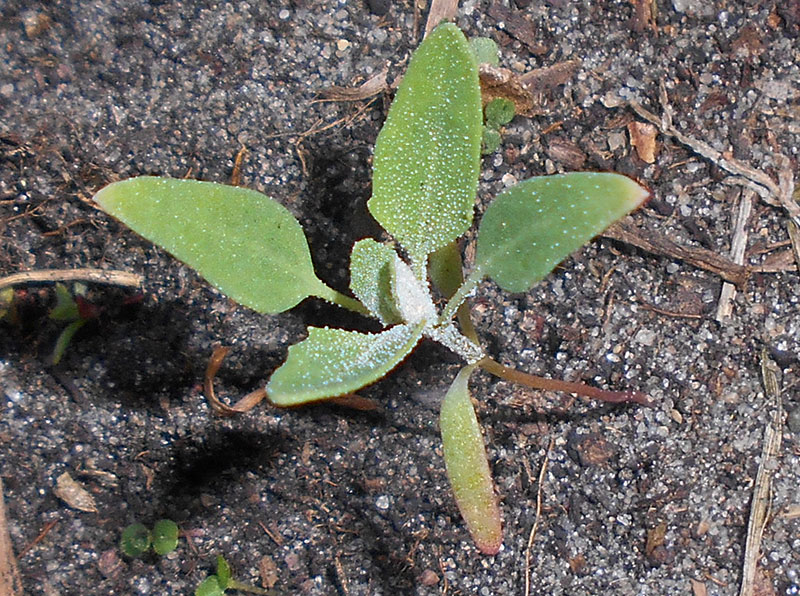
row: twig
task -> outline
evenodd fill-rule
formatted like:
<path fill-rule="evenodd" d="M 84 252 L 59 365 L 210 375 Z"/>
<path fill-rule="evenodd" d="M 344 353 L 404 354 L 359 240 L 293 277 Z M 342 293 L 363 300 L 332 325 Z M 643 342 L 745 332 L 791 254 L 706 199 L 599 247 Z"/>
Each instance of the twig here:
<path fill-rule="evenodd" d="M 766 398 L 770 401 L 773 408 L 772 417 L 765 430 L 762 452 L 754 485 L 754 493 L 752 498 L 743 563 L 742 581 L 739 596 L 752 596 L 754 592 L 754 583 L 761 543 L 771 503 L 771 484 L 774 466 L 773 465 L 779 454 L 782 436 L 781 428 L 783 415 L 781 397 L 774 365 L 768 356 L 767 350 L 763 349 L 761 355 L 761 369 Z"/>
<path fill-rule="evenodd" d="M 3 492 L 2 479 L 0 477 L 0 593 L 10 596 L 21 596 L 23 593 L 21 579 L 8 530 Z"/>
<path fill-rule="evenodd" d="M 748 235 L 747 226 L 752 209 L 752 200 L 755 193 L 751 190 L 744 190 L 741 196 L 731 244 L 731 258 L 737 265 L 743 265 Z M 736 287 L 729 282 L 725 282 L 722 287 L 715 317 L 719 323 L 731 316 L 733 308 L 733 300 L 736 294 Z"/>
<path fill-rule="evenodd" d="M 525 587 L 524 596 L 530 596 L 530 580 L 531 558 L 532 547 L 541 517 L 542 499 L 542 494 L 547 465 L 549 454 L 552 449 L 555 441 L 551 438 L 549 445 L 543 459 L 538 477 L 535 519 L 528 538 L 525 556 Z"/>
<path fill-rule="evenodd" d="M 711 251 L 703 248 L 684 246 L 670 240 L 664 236 L 640 230 L 626 221 L 620 221 L 606 229 L 600 236 L 626 243 L 651 253 L 681 260 L 702 269 L 709 271 L 738 286 L 743 286 L 749 277 L 750 271 L 748 267 L 738 264 Z"/>
<path fill-rule="evenodd" d="M 133 273 L 122 271 L 86 268 L 82 269 L 48 270 L 21 272 L 0 278 L 0 290 L 19 285 L 42 284 L 61 282 L 80 281 L 91 283 L 114 285 L 126 287 L 139 287 L 142 283 L 142 277 Z"/>
<path fill-rule="evenodd" d="M 782 206 L 787 212 L 794 222 L 800 225 L 800 205 L 792 199 L 794 183 L 788 158 L 782 155 L 777 156 L 776 161 L 780 162 L 779 181 L 777 182 L 761 171 L 755 169 L 736 159 L 730 154 L 720 152 L 707 143 L 693 138 L 683 133 L 674 126 L 672 120 L 672 110 L 667 96 L 666 87 L 662 81 L 660 88 L 660 100 L 665 114 L 660 118 L 635 101 L 627 102 L 633 111 L 642 118 L 656 125 L 663 134 L 674 137 L 678 141 L 718 166 L 736 176 L 743 177 L 761 189 L 754 188 L 767 203 L 774 206 Z"/>
<path fill-rule="evenodd" d="M 424 34 L 425 38 L 441 21 L 455 18 L 458 6 L 458 0 L 432 0 L 425 28 Z"/>

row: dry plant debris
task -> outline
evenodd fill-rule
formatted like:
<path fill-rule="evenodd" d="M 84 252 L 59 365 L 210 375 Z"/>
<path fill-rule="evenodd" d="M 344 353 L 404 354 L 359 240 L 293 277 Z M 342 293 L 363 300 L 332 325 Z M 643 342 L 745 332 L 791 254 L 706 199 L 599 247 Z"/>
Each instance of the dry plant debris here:
<path fill-rule="evenodd" d="M 68 472 L 64 472 L 58 477 L 55 492 L 56 496 L 73 508 L 84 512 L 97 513 L 98 511 L 94 498 L 83 486 L 72 478 Z"/>
<path fill-rule="evenodd" d="M 23 596 L 21 579 L 8 530 L 2 481 L 0 477 L 0 593 L 9 596 Z"/>
<path fill-rule="evenodd" d="M 782 425 L 783 415 L 781 393 L 778 383 L 775 364 L 770 360 L 767 350 L 763 349 L 761 356 L 761 368 L 767 406 L 772 408 L 772 417 L 765 430 L 761 456 L 755 481 L 748 524 L 741 584 L 739 596 L 754 596 L 756 592 L 758 562 L 762 538 L 770 510 L 771 502 L 771 483 L 782 440 Z"/>

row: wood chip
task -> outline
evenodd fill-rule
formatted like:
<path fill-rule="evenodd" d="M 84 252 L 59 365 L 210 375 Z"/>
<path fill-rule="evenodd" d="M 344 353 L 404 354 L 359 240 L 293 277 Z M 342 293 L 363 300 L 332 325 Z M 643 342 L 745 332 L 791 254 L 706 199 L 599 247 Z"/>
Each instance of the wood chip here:
<path fill-rule="evenodd" d="M 426 23 L 424 35 L 425 37 L 442 21 L 455 19 L 458 7 L 458 0 L 432 0 L 431 5 Z M 415 28 L 415 35 L 417 30 Z"/>
<path fill-rule="evenodd" d="M 530 52 L 535 55 L 545 55 L 548 51 L 548 47 L 539 43 L 540 35 L 535 25 L 521 11 L 513 11 L 498 2 L 494 2 L 488 9 L 487 14 L 496 20 L 498 27 L 525 45 Z"/>
<path fill-rule="evenodd" d="M 657 130 L 655 126 L 649 123 L 644 123 L 636 121 L 632 121 L 627 126 L 631 144 L 634 148 L 639 158 L 646 163 L 651 164 L 655 162 L 656 156 L 656 145 L 655 141 Z"/>
<path fill-rule="evenodd" d="M 707 596 L 707 589 L 705 583 L 695 579 L 691 578 L 690 579 L 692 590 L 692 596 Z"/>
<path fill-rule="evenodd" d="M 657 548 L 664 545 L 667 528 L 667 524 L 662 522 L 655 527 L 648 530 L 645 548 L 645 553 L 649 558 Z"/>
<path fill-rule="evenodd" d="M 259 562 L 259 573 L 262 584 L 264 588 L 269 589 L 273 588 L 279 578 L 277 565 L 271 557 L 264 555 Z"/>
<path fill-rule="evenodd" d="M 515 107 L 515 112 L 519 115 L 530 116 L 542 113 L 541 109 L 535 109 L 536 103 L 534 96 L 528 88 L 520 82 L 519 76 L 507 69 L 493 66 L 486 64 L 481 64 L 479 68 L 479 74 L 481 89 L 482 101 L 484 105 L 497 98 L 503 98 L 513 102 Z"/>
<path fill-rule="evenodd" d="M 92 495 L 79 483 L 74 480 L 67 471 L 57 478 L 55 492 L 56 496 L 73 508 L 84 512 L 97 513 L 97 509 L 95 501 Z"/>
<path fill-rule="evenodd" d="M 21 579 L 13 549 L 7 525 L 5 502 L 3 492 L 2 478 L 0 478 L 0 594 L 11 596 L 22 596 L 23 592 Z"/>
<path fill-rule="evenodd" d="M 568 139 L 559 137 L 555 137 L 548 140 L 547 154 L 553 161 L 561 164 L 569 170 L 575 171 L 581 169 L 587 158 L 586 154 L 573 142 Z"/>
<path fill-rule="evenodd" d="M 730 257 L 735 264 L 743 265 L 748 235 L 747 229 L 752 207 L 752 201 L 755 194 L 752 190 L 744 189 L 740 200 L 731 246 Z M 736 294 L 736 286 L 726 281 L 723 285 L 717 307 L 716 320 L 721 322 L 730 317 L 733 311 L 733 300 Z"/>
<path fill-rule="evenodd" d="M 548 91 L 571 80 L 581 64 L 579 60 L 568 60 L 545 67 L 534 69 L 519 76 L 519 82 L 533 93 Z"/>
<path fill-rule="evenodd" d="M 322 91 L 322 96 L 324 101 L 357 101 L 367 99 L 382 93 L 388 90 L 387 78 L 388 68 L 385 66 L 381 71 L 373 76 L 357 87 L 344 87 L 334 86 Z"/>

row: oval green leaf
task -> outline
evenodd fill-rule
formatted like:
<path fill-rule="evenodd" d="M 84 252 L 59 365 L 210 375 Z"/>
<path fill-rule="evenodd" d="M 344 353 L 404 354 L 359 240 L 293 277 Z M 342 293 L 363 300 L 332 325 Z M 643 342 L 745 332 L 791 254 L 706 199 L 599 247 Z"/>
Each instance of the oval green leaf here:
<path fill-rule="evenodd" d="M 632 180 L 619 174 L 583 172 L 532 178 L 515 185 L 499 195 L 488 207 L 481 221 L 478 237 L 475 269 L 470 278 L 489 275 L 504 291 L 523 292 L 542 279 L 561 261 L 611 224 L 636 208 L 649 196 L 649 192 Z"/>
<path fill-rule="evenodd" d="M 135 523 L 126 527 L 122 533 L 120 543 L 120 548 L 123 553 L 130 557 L 138 557 L 145 553 L 150 548 L 151 542 L 151 535 L 149 530 L 141 523 Z"/>
<path fill-rule="evenodd" d="M 446 469 L 459 510 L 477 547 L 482 553 L 492 555 L 497 553 L 502 543 L 502 524 L 500 511 L 487 458 L 482 435 L 470 397 L 468 387 L 469 376 L 475 367 L 471 364 L 460 371 L 444 398 L 440 412 L 440 425 Z"/>
<path fill-rule="evenodd" d="M 161 519 L 154 525 L 152 533 L 152 542 L 153 550 L 159 555 L 164 555 L 173 551 L 177 548 L 179 537 L 179 529 L 177 525 L 174 521 L 167 519 Z"/>
<path fill-rule="evenodd" d="M 375 145 L 373 191 L 368 207 L 373 216 L 406 250 L 417 272 L 429 253 L 447 244 L 464 233 L 471 225 L 478 181 L 482 127 L 481 101 L 477 62 L 464 35 L 452 23 L 437 26 L 414 53 Z"/>
<path fill-rule="evenodd" d="M 392 292 L 392 279 L 394 259 L 398 257 L 393 249 L 370 238 L 366 238 L 356 242 L 351 252 L 350 275 L 350 286 L 353 293 L 371 313 L 385 325 L 401 322 L 401 318 L 396 308 Z"/>
<path fill-rule="evenodd" d="M 144 176 L 113 183 L 99 191 L 93 198 L 104 210 L 196 270 L 208 281 L 232 299 L 257 311 L 272 314 L 288 310 L 310 295 L 328 297 L 330 290 L 315 275 L 306 238 L 299 223 L 287 209 L 272 199 L 254 190 L 200 181 Z"/>
<path fill-rule="evenodd" d="M 307 339 L 289 348 L 287 361 L 274 372 L 267 386 L 267 393 L 270 400 L 278 406 L 294 406 L 313 401 L 346 394 L 357 390 L 380 379 L 398 364 L 416 345 L 422 334 L 423 325 L 397 325 L 377 334 L 369 334 L 339 329 L 309 327 Z"/>

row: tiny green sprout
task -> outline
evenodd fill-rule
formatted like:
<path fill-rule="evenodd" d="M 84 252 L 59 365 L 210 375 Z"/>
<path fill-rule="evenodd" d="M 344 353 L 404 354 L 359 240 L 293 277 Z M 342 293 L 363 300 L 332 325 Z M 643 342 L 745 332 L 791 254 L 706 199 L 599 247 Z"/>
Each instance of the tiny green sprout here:
<path fill-rule="evenodd" d="M 63 329 L 57 339 L 49 360 L 55 365 L 60 362 L 74 336 L 90 319 L 94 313 L 85 300 L 86 288 L 83 284 L 75 283 L 73 294 L 61 283 L 55 285 L 56 297 L 56 305 L 49 314 L 50 319 L 57 321 L 68 322 L 67 326 Z M 82 309 L 80 300 L 84 306 Z"/>
<path fill-rule="evenodd" d="M 138 523 L 131 524 L 124 529 L 121 537 L 120 548 L 125 555 L 134 558 L 142 557 L 151 547 L 155 553 L 161 556 L 168 554 L 177 548 L 179 536 L 179 528 L 173 520 L 163 519 L 156 522 L 151 532 L 145 525 Z"/>
<path fill-rule="evenodd" d="M 177 548 L 179 536 L 179 529 L 177 525 L 174 521 L 167 519 L 162 519 L 155 523 L 152 532 L 152 546 L 155 553 L 159 555 L 164 555 L 175 550 Z"/>
<path fill-rule="evenodd" d="M 135 523 L 128 526 L 123 530 L 120 543 L 120 550 L 127 556 L 134 558 L 140 557 L 150 548 L 152 541 L 151 534 L 147 527 L 140 523 Z"/>
<path fill-rule="evenodd" d="M 101 208 L 192 267 L 225 294 L 258 312 L 273 314 L 288 310 L 309 296 L 321 298 L 377 320 L 384 328 L 375 334 L 325 327 L 309 327 L 306 339 L 289 348 L 286 361 L 273 373 L 266 386 L 268 398 L 277 406 L 294 406 L 350 394 L 382 378 L 402 362 L 424 337 L 448 347 L 465 363 L 441 402 L 440 421 L 444 460 L 457 505 L 480 552 L 495 555 L 502 544 L 502 522 L 483 439 L 468 386 L 471 375 L 479 368 L 504 379 L 538 389 L 563 391 L 613 402 L 650 403 L 642 393 L 608 391 L 577 383 L 535 377 L 496 362 L 487 355 L 471 319 L 467 300 L 487 278 L 508 292 L 527 292 L 559 263 L 615 221 L 637 208 L 650 194 L 630 178 L 612 173 L 573 173 L 527 179 L 505 190 L 489 204 L 479 225 L 474 262 L 466 273 L 457 241 L 471 227 L 479 179 L 483 116 L 476 52 L 457 27 L 446 23 L 436 28 L 415 51 L 376 142 L 369 212 L 395 241 L 384 244 L 370 238 L 361 239 L 351 248 L 350 296 L 332 288 L 317 277 L 303 230 L 291 213 L 277 201 L 253 190 L 199 181 L 142 176 L 114 183 L 100 190 L 94 198 Z M 218 574 L 200 586 L 217 595 L 230 585 L 219 565 Z M 505 104 L 495 104 L 487 114 L 498 127 L 514 115 Z M 446 301 L 442 307 L 433 299 L 432 285 Z"/>
<path fill-rule="evenodd" d="M 499 49 L 497 44 L 493 39 L 486 37 L 474 37 L 469 40 L 470 47 L 476 58 L 477 64 L 488 64 L 495 67 L 499 66 Z"/>
<path fill-rule="evenodd" d="M 266 595 L 271 593 L 262 589 L 239 581 L 233 578 L 231 569 L 229 564 L 221 555 L 217 555 L 217 571 L 215 575 L 211 575 L 202 581 L 195 590 L 195 596 L 223 596 L 226 590 L 236 590 L 253 594 Z"/>
<path fill-rule="evenodd" d="M 498 97 L 489 102 L 484 109 L 485 121 L 483 132 L 481 153 L 485 155 L 493 153 L 499 148 L 502 139 L 501 128 L 509 123 L 514 118 L 516 109 L 513 102 L 505 98 Z"/>

